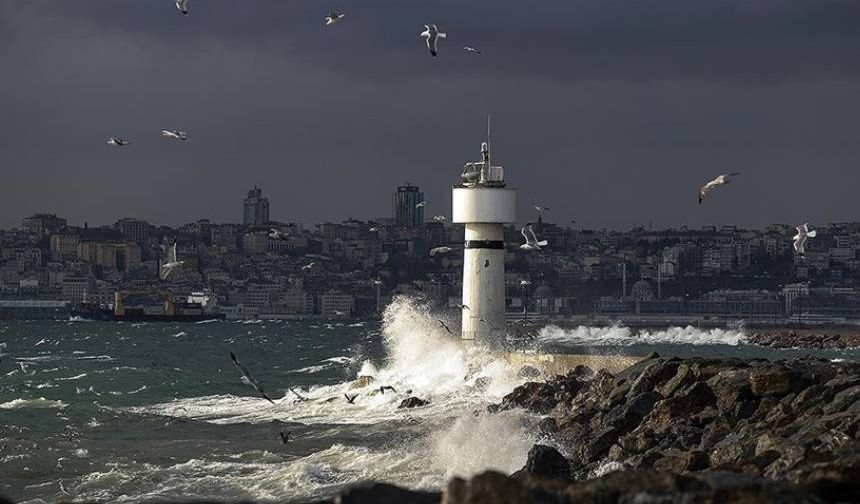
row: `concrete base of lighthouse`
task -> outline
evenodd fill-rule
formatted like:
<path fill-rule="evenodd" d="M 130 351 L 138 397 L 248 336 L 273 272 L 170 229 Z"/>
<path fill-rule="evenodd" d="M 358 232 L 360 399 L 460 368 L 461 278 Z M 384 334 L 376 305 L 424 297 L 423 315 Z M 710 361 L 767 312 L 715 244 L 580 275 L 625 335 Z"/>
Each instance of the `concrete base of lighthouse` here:
<path fill-rule="evenodd" d="M 473 187 L 455 186 L 453 190 L 453 205 L 452 222 L 465 224 L 465 230 L 462 305 L 462 338 L 465 343 L 482 343 L 491 344 L 502 341 L 505 334 L 505 307 L 504 224 L 515 221 L 516 191 L 502 187 Z"/>

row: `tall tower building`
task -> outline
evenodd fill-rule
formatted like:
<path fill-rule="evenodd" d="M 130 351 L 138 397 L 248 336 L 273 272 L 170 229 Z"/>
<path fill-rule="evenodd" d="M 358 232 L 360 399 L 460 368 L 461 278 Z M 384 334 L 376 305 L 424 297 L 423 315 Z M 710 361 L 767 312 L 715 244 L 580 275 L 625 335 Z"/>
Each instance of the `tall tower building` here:
<path fill-rule="evenodd" d="M 424 205 L 418 206 L 424 202 L 424 195 L 417 186 L 413 186 L 407 183 L 405 186 L 398 186 L 394 194 L 393 205 L 393 209 L 395 224 L 400 226 L 415 227 L 421 225 L 424 221 Z"/>
<path fill-rule="evenodd" d="M 454 186 L 452 190 L 452 222 L 465 224 L 465 230 L 462 305 L 462 340 L 466 343 L 494 344 L 503 340 L 505 333 L 505 264 L 504 224 L 515 222 L 516 191 L 505 187 L 503 166 L 492 166 L 489 142 L 484 142 L 481 151 L 481 162 L 466 163 L 462 176 L 462 183 Z"/>
<path fill-rule="evenodd" d="M 244 200 L 243 205 L 243 224 L 247 226 L 260 226 L 269 221 L 269 200 L 262 196 L 262 190 L 256 186 L 253 189 L 248 191 L 247 196 Z"/>

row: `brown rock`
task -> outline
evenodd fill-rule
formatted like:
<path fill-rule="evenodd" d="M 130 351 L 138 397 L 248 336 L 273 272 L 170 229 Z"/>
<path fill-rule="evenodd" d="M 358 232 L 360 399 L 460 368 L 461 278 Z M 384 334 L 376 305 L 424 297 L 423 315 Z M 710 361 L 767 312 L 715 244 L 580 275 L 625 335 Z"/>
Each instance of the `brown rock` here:
<path fill-rule="evenodd" d="M 753 370 L 749 376 L 749 381 L 752 394 L 758 397 L 773 396 L 780 397 L 798 389 L 800 385 L 798 373 L 784 366 Z"/>
<path fill-rule="evenodd" d="M 355 389 L 362 388 L 366 387 L 375 381 L 375 378 L 372 376 L 367 375 L 363 376 L 360 376 L 350 384 L 350 389 Z"/>

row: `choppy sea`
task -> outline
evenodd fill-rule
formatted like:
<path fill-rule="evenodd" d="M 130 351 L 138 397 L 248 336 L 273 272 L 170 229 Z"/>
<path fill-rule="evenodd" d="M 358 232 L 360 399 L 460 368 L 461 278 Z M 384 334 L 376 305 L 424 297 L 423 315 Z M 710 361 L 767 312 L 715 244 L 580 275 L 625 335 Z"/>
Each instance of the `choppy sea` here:
<path fill-rule="evenodd" d="M 520 411 L 486 414 L 486 404 L 495 403 L 522 381 L 511 364 L 479 348 L 464 349 L 438 323 L 439 317 L 413 301 L 399 298 L 387 309 L 381 322 L 274 322 L 270 321 L 187 323 L 44 322 L 0 322 L 0 493 L 16 502 L 52 502 L 62 500 L 133 502 L 167 499 L 205 499 L 303 502 L 328 497 L 350 484 L 368 480 L 383 481 L 417 489 L 441 489 L 452 475 L 466 476 L 491 468 L 511 473 L 523 466 L 529 448 L 538 440 L 533 425 L 537 419 Z M 564 329 L 545 327 L 531 348 L 587 353 L 643 354 L 655 350 L 664 355 L 788 358 L 812 353 L 805 350 L 773 350 L 747 345 L 742 330 L 700 330 L 689 327 L 637 333 L 622 327 Z M 244 382 L 228 356 L 233 351 L 275 401 L 272 405 Z M 860 359 L 860 350 L 811 352 L 829 359 Z M 397 409 L 408 395 L 431 401 L 426 407 Z M 375 377 L 373 386 L 351 390 L 351 381 L 362 375 Z M 395 391 L 378 392 L 381 385 L 390 385 Z M 284 445 L 279 434 L 288 432 L 290 440 Z M 343 394 L 359 396 L 349 405 Z"/>

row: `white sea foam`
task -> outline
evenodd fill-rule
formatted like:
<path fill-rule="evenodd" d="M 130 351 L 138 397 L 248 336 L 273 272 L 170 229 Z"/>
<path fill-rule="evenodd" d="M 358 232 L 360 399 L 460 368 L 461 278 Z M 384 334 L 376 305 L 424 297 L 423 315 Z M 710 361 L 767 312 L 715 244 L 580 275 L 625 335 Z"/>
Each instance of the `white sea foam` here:
<path fill-rule="evenodd" d="M 582 326 L 572 329 L 563 329 L 557 326 L 550 325 L 541 329 L 538 338 L 541 343 L 547 343 L 592 346 L 627 346 L 637 344 L 674 344 L 707 345 L 719 344 L 735 346 L 746 343 L 747 339 L 742 330 L 722 329 L 718 328 L 706 330 L 702 330 L 691 326 L 681 327 L 672 327 L 664 330 L 644 331 L 635 332 L 629 328 L 621 326 L 603 327 L 592 327 Z"/>
<path fill-rule="evenodd" d="M 69 405 L 61 401 L 46 399 L 43 397 L 32 399 L 23 399 L 19 398 L 4 403 L 0 403 L 0 409 L 11 410 L 16 410 L 28 408 L 55 408 L 62 409 Z"/>
<path fill-rule="evenodd" d="M 67 381 L 78 380 L 82 378 L 87 376 L 87 373 L 82 373 L 77 375 L 69 377 L 62 378 L 56 378 L 56 380 L 61 381 Z"/>

